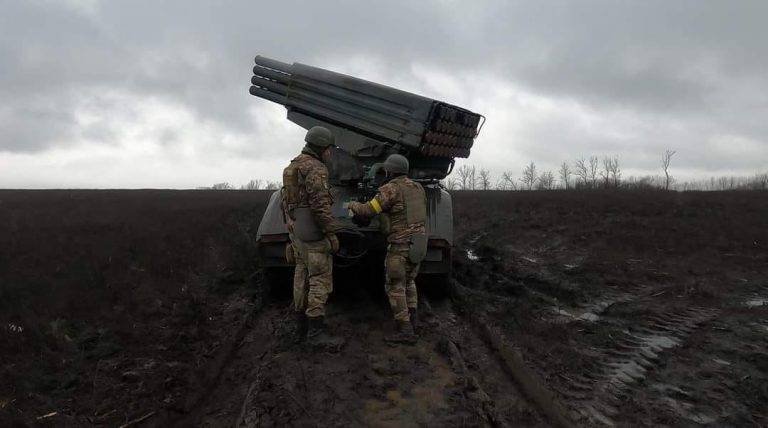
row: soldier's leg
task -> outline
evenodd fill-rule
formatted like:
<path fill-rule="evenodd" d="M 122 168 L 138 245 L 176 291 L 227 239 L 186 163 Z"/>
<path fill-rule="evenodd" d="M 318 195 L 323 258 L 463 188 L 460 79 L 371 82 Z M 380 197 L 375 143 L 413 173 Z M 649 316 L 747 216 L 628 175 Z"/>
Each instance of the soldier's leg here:
<path fill-rule="evenodd" d="M 407 277 L 406 284 L 406 298 L 410 320 L 415 333 L 421 333 L 421 328 L 419 316 L 417 308 L 418 304 L 418 297 L 415 279 L 418 274 L 420 265 L 419 264 L 415 264 L 407 260 L 407 266 L 406 273 Z"/>
<path fill-rule="evenodd" d="M 407 272 L 407 251 L 399 251 L 390 246 L 386 259 L 386 280 L 385 284 L 386 290 L 395 320 L 396 328 L 396 332 L 392 335 L 385 337 L 385 341 L 392 343 L 414 344 L 417 340 L 413 327 L 410 321 L 410 316 L 407 304 L 406 291 L 406 285 L 408 277 Z"/>
<path fill-rule="evenodd" d="M 293 301 L 294 311 L 299 312 L 304 312 L 307 307 L 308 281 L 307 260 L 307 254 L 303 244 L 294 240 L 293 243 L 294 254 L 296 262 L 293 283 Z"/>
<path fill-rule="evenodd" d="M 306 314 L 309 322 L 308 326 L 307 343 L 314 347 L 321 347 L 336 353 L 345 343 L 345 338 L 333 335 L 325 323 L 325 305 L 332 290 L 332 259 L 330 242 L 326 239 L 317 243 L 308 244 L 308 255 L 307 264 L 309 289 L 308 293 Z"/>
<path fill-rule="evenodd" d="M 333 262 L 331 253 L 330 245 L 326 239 L 321 241 L 307 244 L 307 262 L 308 282 L 309 288 L 307 296 L 307 305 L 306 314 L 311 318 L 319 317 L 325 315 L 325 305 L 329 296 L 332 291 L 332 266 Z"/>
<path fill-rule="evenodd" d="M 390 247 L 385 260 L 386 275 L 385 284 L 385 288 L 394 317 L 395 321 L 409 321 L 409 315 L 406 297 L 406 283 L 407 279 L 406 264 L 406 259 L 405 255 L 398 251 L 393 251 Z"/>
<path fill-rule="evenodd" d="M 295 341 L 298 343 L 304 340 L 307 334 L 308 322 L 305 313 L 307 305 L 307 294 L 308 290 L 306 256 L 306 252 L 302 251 L 303 245 L 295 239 L 292 239 L 291 249 L 293 252 L 293 258 L 295 262 L 293 284 L 293 306 L 295 326 Z"/>
<path fill-rule="evenodd" d="M 407 305 L 409 309 L 416 309 L 418 305 L 418 298 L 417 289 L 416 285 L 415 280 L 419 272 L 420 264 L 414 264 L 407 260 L 407 270 L 406 295 Z"/>

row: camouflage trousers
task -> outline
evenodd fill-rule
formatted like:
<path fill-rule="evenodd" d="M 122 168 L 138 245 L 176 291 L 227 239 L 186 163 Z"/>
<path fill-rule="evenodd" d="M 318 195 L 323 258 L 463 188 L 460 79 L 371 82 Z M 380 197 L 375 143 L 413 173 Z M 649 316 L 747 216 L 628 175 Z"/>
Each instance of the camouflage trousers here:
<path fill-rule="evenodd" d="M 417 291 L 415 279 L 418 274 L 420 264 L 415 264 L 410 261 L 408 256 L 409 248 L 408 244 L 390 244 L 385 260 L 386 274 L 385 289 L 396 321 L 409 321 L 409 308 L 417 308 Z"/>
<path fill-rule="evenodd" d="M 308 317 L 317 317 L 325 315 L 325 305 L 329 296 L 333 290 L 332 273 L 333 262 L 330 242 L 325 238 L 319 241 L 311 242 L 302 242 L 292 235 L 290 235 L 296 262 L 293 286 L 293 305 L 296 312 L 304 311 Z"/>

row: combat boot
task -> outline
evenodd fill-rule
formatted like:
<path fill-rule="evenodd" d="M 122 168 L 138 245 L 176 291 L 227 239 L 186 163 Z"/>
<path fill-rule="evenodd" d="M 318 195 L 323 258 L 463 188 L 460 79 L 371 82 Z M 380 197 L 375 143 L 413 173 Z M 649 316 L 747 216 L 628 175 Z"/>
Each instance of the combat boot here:
<path fill-rule="evenodd" d="M 410 321 L 412 325 L 414 333 L 418 335 L 419 334 L 420 334 L 421 327 L 420 320 L 419 320 L 417 308 L 408 308 Z"/>
<path fill-rule="evenodd" d="M 308 318 L 303 311 L 294 313 L 296 326 L 295 334 L 295 343 L 301 343 L 306 339 L 308 331 Z"/>
<path fill-rule="evenodd" d="M 343 337 L 335 336 L 330 334 L 324 320 L 323 316 L 318 317 L 308 317 L 307 344 L 313 347 L 325 349 L 331 352 L 338 352 L 344 345 L 346 341 Z"/>
<path fill-rule="evenodd" d="M 384 340 L 389 343 L 409 344 L 410 345 L 417 343 L 417 338 L 414 332 L 413 327 L 410 321 L 396 321 L 396 331 L 394 334 L 387 336 Z"/>

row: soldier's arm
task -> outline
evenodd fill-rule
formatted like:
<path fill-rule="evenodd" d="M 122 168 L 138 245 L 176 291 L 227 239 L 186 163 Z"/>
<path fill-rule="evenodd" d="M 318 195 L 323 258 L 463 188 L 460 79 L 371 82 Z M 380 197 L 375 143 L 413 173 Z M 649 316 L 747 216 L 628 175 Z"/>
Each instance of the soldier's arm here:
<path fill-rule="evenodd" d="M 336 221 L 331 212 L 332 199 L 329 188 L 327 171 L 317 168 L 310 170 L 306 177 L 305 183 L 310 206 L 316 222 L 325 234 L 333 233 L 338 229 Z"/>
<path fill-rule="evenodd" d="M 375 197 L 366 203 L 359 203 L 355 202 L 351 203 L 349 207 L 356 216 L 370 218 L 382 212 L 389 212 L 396 201 L 396 195 L 397 189 L 394 185 L 386 184 L 379 188 L 379 190 Z"/>

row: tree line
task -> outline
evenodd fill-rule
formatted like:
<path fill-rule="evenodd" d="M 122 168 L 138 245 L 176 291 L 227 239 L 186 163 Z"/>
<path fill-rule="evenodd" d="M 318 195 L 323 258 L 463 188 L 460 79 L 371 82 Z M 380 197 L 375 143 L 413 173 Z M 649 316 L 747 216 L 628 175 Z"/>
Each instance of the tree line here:
<path fill-rule="evenodd" d="M 636 177 L 623 177 L 618 156 L 605 156 L 601 158 L 596 156 L 583 157 L 570 162 L 563 162 L 556 172 L 548 170 L 540 171 L 534 161 L 526 165 L 519 176 L 513 171 L 505 171 L 495 181 L 489 170 L 466 164 L 458 168 L 454 175 L 442 181 L 443 186 L 450 190 L 545 190 L 562 189 L 566 190 L 577 189 L 655 189 L 688 191 L 741 190 L 768 190 L 768 173 L 758 173 L 751 177 L 724 176 L 692 181 L 678 182 L 670 172 L 672 158 L 677 151 L 667 150 L 662 154 L 660 163 L 661 175 Z"/>
<path fill-rule="evenodd" d="M 281 182 L 256 179 L 252 179 L 247 183 L 238 187 L 234 186 L 227 182 L 216 183 L 207 187 L 197 187 L 196 190 L 246 190 L 250 191 L 259 190 L 276 190 L 282 187 Z"/>
<path fill-rule="evenodd" d="M 563 162 L 555 172 L 548 170 L 541 171 L 533 161 L 526 165 L 519 176 L 513 171 L 505 171 L 498 177 L 493 177 L 489 170 L 466 164 L 461 166 L 449 177 L 441 181 L 442 185 L 449 190 L 529 190 L 578 189 L 582 190 L 595 189 L 653 189 L 693 191 L 742 190 L 768 190 L 768 172 L 756 174 L 750 177 L 729 176 L 713 177 L 701 180 L 678 182 L 671 173 L 671 163 L 676 151 L 666 149 L 661 155 L 659 175 L 650 175 L 639 177 L 623 177 L 619 156 L 596 156 L 582 157 L 571 162 Z M 227 182 L 217 183 L 209 187 L 197 187 L 202 190 L 275 190 L 281 188 L 281 183 L 276 181 L 253 179 L 246 184 L 236 187 Z"/>
<path fill-rule="evenodd" d="M 587 158 L 580 158 L 571 163 L 563 162 L 557 171 L 557 176 L 550 170 L 540 171 L 534 161 L 525 166 L 519 178 L 513 171 L 504 171 L 495 183 L 488 169 L 478 169 L 473 165 L 464 165 L 457 169 L 455 177 L 450 177 L 443 181 L 443 185 L 450 190 L 543 190 L 581 188 L 593 189 L 598 188 L 616 188 L 622 186 L 622 174 L 618 157 L 605 157 L 601 160 L 595 156 Z"/>

